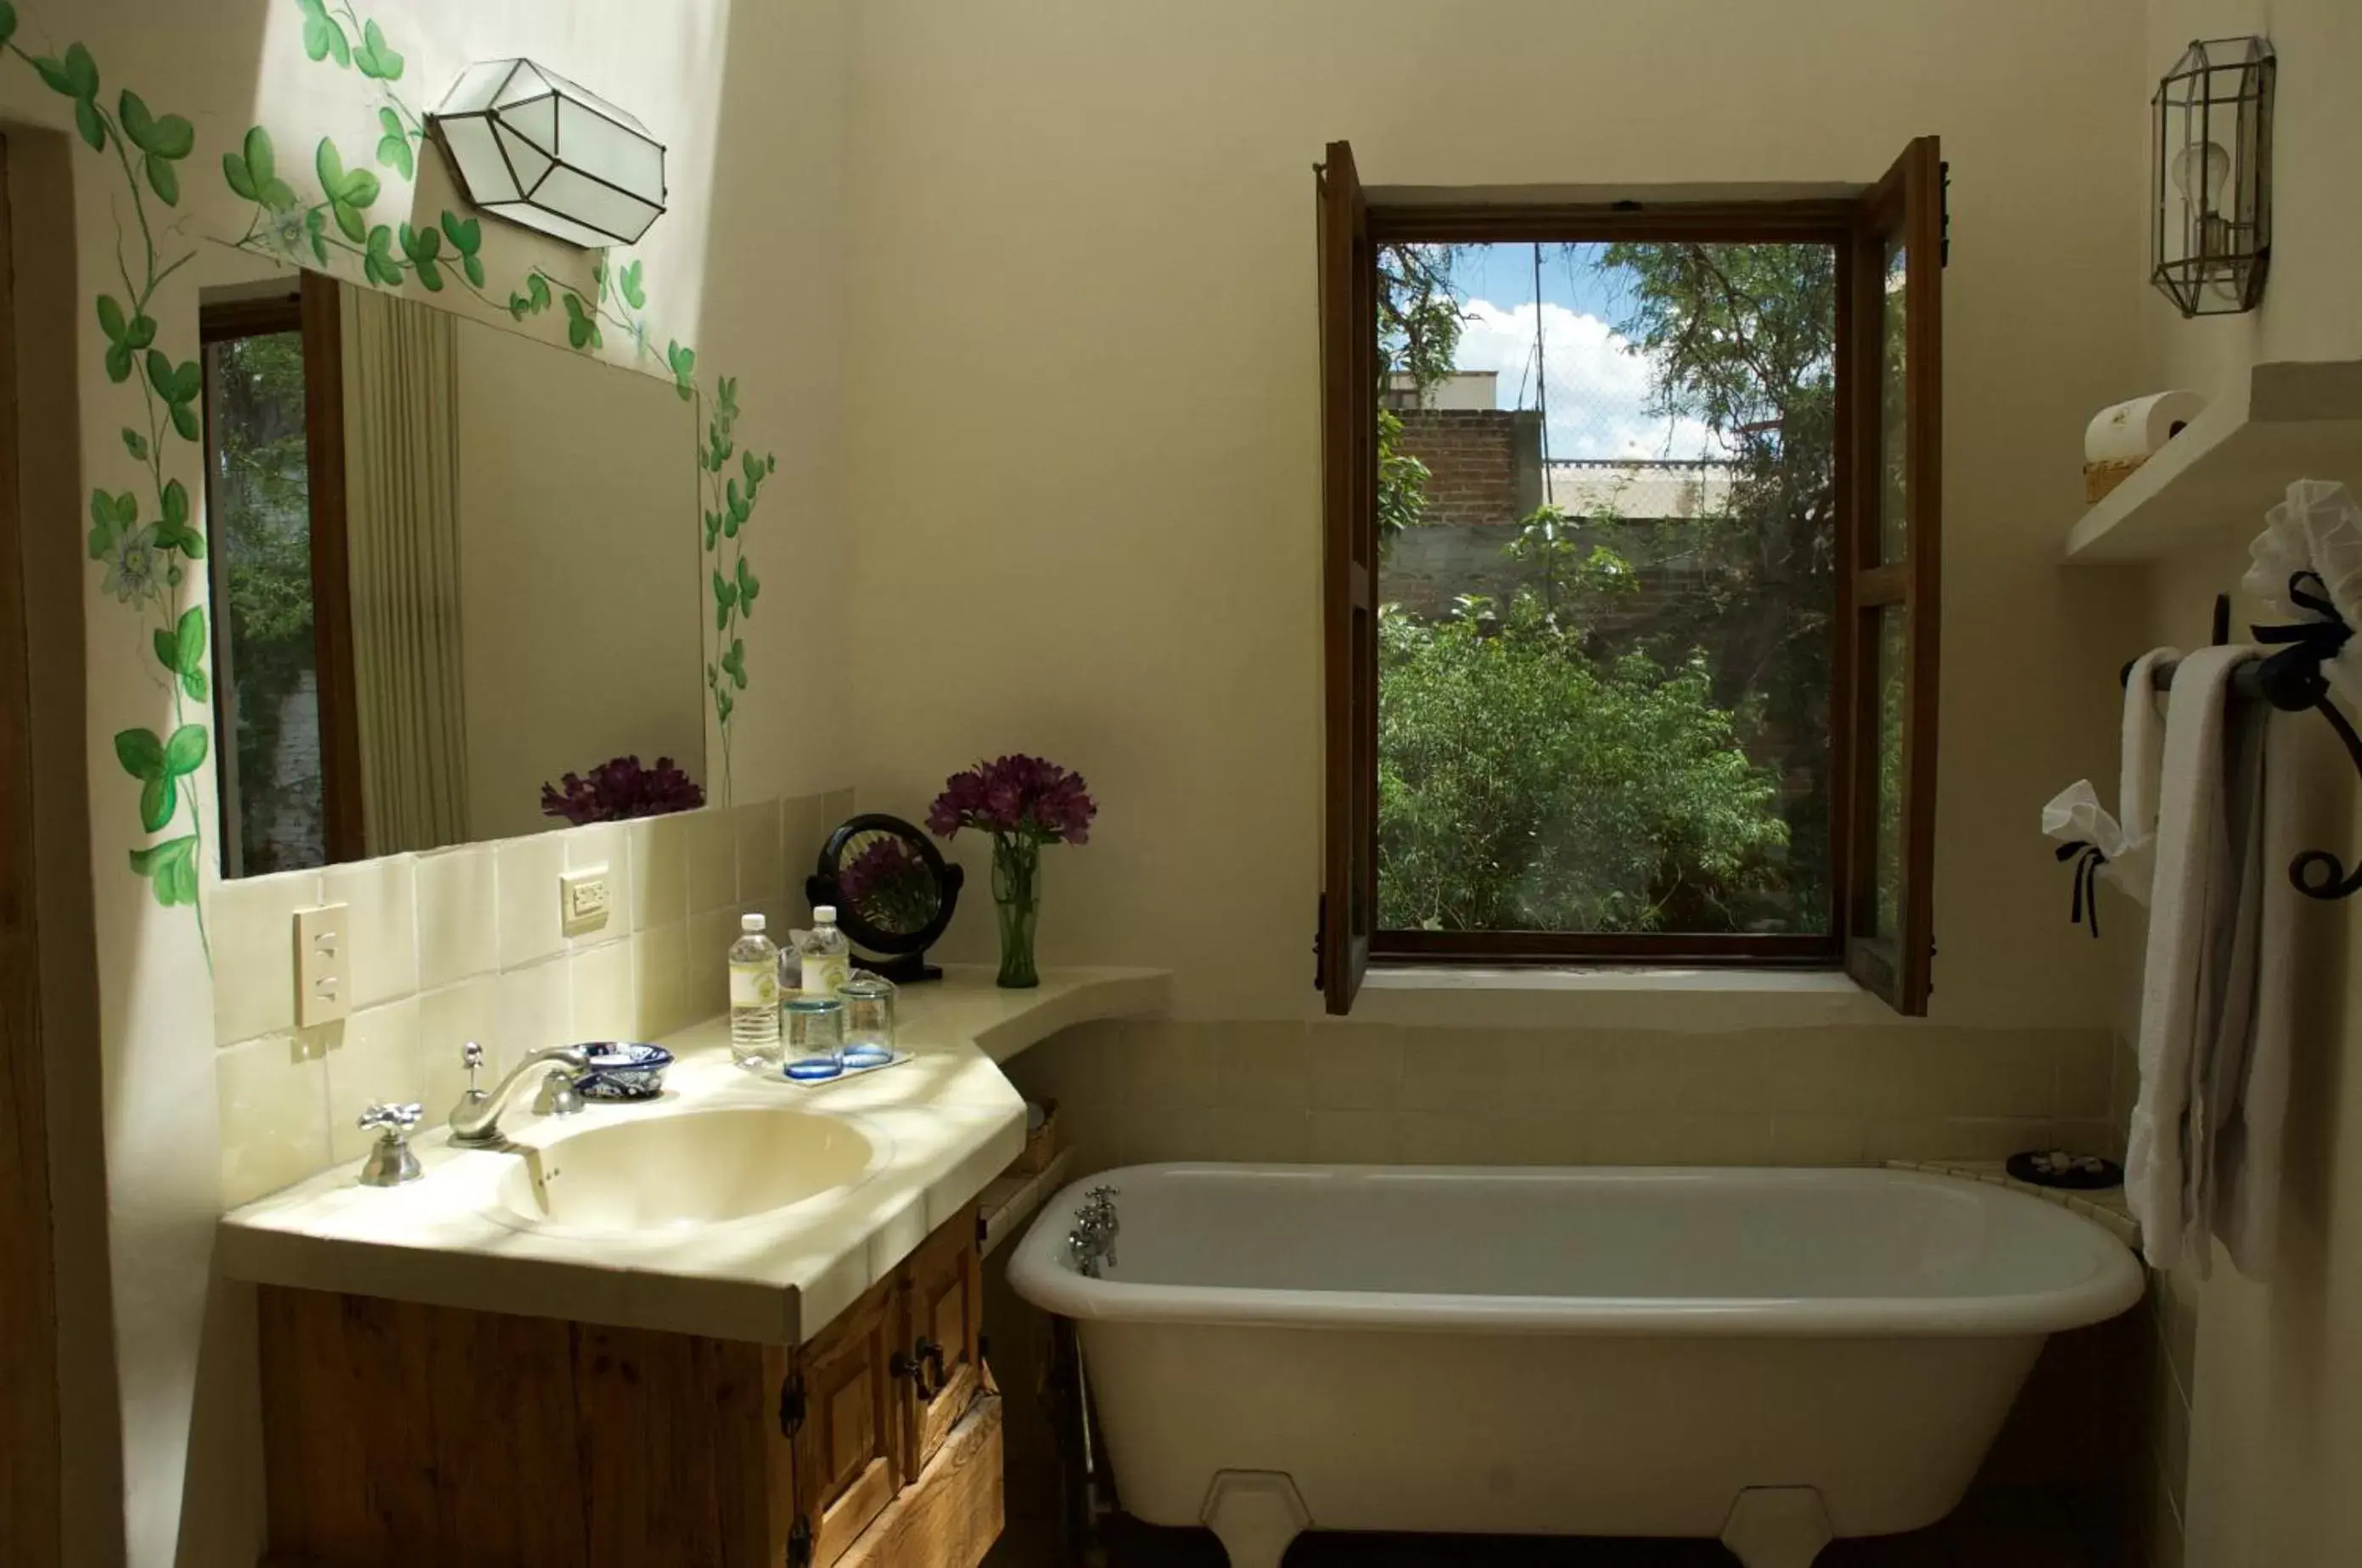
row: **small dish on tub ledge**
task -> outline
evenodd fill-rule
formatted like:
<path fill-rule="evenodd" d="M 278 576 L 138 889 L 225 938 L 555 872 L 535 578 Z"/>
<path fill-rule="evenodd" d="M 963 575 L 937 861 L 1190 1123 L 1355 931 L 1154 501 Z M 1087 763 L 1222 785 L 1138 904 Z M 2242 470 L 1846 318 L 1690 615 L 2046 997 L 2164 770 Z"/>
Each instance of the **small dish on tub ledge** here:
<path fill-rule="evenodd" d="M 664 1073 L 676 1058 L 667 1048 L 647 1043 L 611 1042 L 586 1042 L 582 1047 L 588 1060 L 588 1071 L 577 1080 L 576 1088 L 586 1098 L 609 1102 L 631 1102 L 653 1100 L 661 1096 Z"/>

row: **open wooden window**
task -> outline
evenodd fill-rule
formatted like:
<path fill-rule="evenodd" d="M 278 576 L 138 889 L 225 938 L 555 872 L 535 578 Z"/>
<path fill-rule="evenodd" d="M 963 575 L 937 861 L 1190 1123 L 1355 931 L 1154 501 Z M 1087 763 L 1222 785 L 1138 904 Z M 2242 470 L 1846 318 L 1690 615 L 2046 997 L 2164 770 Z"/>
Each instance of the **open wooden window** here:
<path fill-rule="evenodd" d="M 1319 180 L 1324 500 L 1325 826 L 1319 979 L 1330 1012 L 1346 1013 L 1370 963 L 1661 962 L 1840 967 L 1904 1013 L 1924 1014 L 1929 987 L 1940 465 L 1940 291 L 1943 171 L 1935 138 L 1923 138 L 1860 197 L 1706 203 L 1524 203 L 1423 191 L 1402 203 L 1364 195 L 1347 144 L 1330 144 Z M 1698 306 L 1673 329 L 1684 345 L 1728 340 L 1749 354 L 1785 333 L 1791 400 L 1768 411 L 1726 397 L 1711 411 L 1716 431 L 1810 475 L 1810 505 L 1780 488 L 1780 559 L 1810 563 L 1753 605 L 1751 632 L 1794 624 L 1811 649 L 1790 661 L 1784 708 L 1769 719 L 1704 649 L 1676 646 L 1723 601 L 1698 594 L 1651 620 L 1657 674 L 1627 672 L 1636 631 L 1582 625 L 1544 568 L 1544 604 L 1434 586 L 1437 517 L 1402 500 L 1410 414 L 1492 408 L 1460 388 L 1435 401 L 1401 297 L 1404 262 L 1515 245 L 1533 250 L 1534 386 L 1541 386 L 1544 247 L 1694 272 Z M 1591 457 L 1552 461 L 1545 423 L 1539 463 L 1490 536 L 1515 534 L 1514 559 L 1625 569 L 1597 530 L 1665 521 L 1584 514 L 1556 469 L 1617 466 Z M 1406 729 L 1422 711 L 1448 729 L 1467 708 L 1465 682 L 1497 665 L 1528 668 L 1537 625 L 1580 674 L 1555 684 L 1540 711 L 1507 700 L 1474 737 Z M 1743 778 L 1741 803 L 1759 815 L 1755 839 L 1732 839 L 1722 798 L 1691 806 L 1657 736 L 1701 748 L 1699 769 Z M 1593 725 L 1621 729 L 1568 752 L 1616 759 L 1648 808 L 1612 810 L 1614 790 L 1550 750 L 1551 735 Z M 1744 554 L 1768 503 L 1692 502 L 1683 526 L 1720 529 L 1714 549 Z M 1523 791 L 1563 803 L 1522 824 L 1484 793 L 1505 766 Z M 1805 280 L 1783 299 L 1789 318 L 1744 315 L 1773 297 L 1741 270 L 1769 258 L 1766 274 Z M 1496 867 L 1515 896 L 1469 894 L 1453 879 L 1460 865 Z M 1725 497 L 1762 492 L 1760 470 L 1726 478 Z M 1705 458 L 1639 465 L 1711 470 Z M 1415 570 L 1400 561 L 1407 541 L 1425 554 Z"/>

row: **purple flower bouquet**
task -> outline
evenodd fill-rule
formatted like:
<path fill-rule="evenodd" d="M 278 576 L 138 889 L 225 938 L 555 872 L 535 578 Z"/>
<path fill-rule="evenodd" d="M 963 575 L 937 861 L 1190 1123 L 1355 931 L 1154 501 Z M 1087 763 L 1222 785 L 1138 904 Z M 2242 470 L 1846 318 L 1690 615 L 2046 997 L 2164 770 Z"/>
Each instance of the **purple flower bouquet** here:
<path fill-rule="evenodd" d="M 646 768 L 635 754 L 616 757 L 593 768 L 588 777 L 570 772 L 562 776 L 560 787 L 545 783 L 541 792 L 541 813 L 577 825 L 631 819 L 696 809 L 705 804 L 701 787 L 668 757 L 659 757 L 653 768 Z"/>
<path fill-rule="evenodd" d="M 1029 988 L 1040 983 L 1033 952 L 1040 896 L 1039 851 L 1043 843 L 1085 844 L 1097 807 L 1081 775 L 1035 756 L 1011 754 L 952 775 L 926 819 L 931 831 L 948 839 L 965 827 L 992 833 L 994 894 L 999 913 L 1001 956 L 998 984 L 1009 988 Z"/>

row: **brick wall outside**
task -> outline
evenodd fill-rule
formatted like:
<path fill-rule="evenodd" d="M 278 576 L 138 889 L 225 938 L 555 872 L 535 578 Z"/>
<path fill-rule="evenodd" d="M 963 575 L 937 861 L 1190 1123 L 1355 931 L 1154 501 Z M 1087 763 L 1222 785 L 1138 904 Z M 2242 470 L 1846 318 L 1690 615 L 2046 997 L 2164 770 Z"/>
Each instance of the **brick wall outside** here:
<path fill-rule="evenodd" d="M 1399 413 L 1404 425 L 1397 449 L 1420 459 L 1429 467 L 1424 522 L 1443 525 L 1496 525 L 1516 522 L 1540 503 L 1539 415 L 1524 411 L 1411 409 Z"/>

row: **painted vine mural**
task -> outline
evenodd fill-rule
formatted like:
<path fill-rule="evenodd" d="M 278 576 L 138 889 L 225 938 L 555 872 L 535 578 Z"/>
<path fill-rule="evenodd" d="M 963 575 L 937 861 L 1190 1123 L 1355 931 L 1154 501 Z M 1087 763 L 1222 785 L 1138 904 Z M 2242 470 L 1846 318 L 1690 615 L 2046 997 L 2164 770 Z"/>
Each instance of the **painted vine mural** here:
<path fill-rule="evenodd" d="M 202 367 L 195 358 L 175 360 L 150 310 L 162 285 L 197 254 L 165 210 L 178 209 L 196 135 L 188 118 L 156 112 L 129 87 L 110 93 L 95 57 L 79 41 L 54 55 L 31 53 L 18 40 L 18 6 L 0 0 L 0 47 L 70 103 L 74 131 L 92 152 L 110 159 L 122 183 L 113 258 L 121 292 L 107 288 L 94 299 L 107 381 L 123 389 L 128 422 L 119 431 L 124 470 L 92 488 L 87 551 L 105 594 L 135 618 L 152 677 L 171 696 L 169 729 L 125 728 L 113 737 L 117 762 L 138 785 L 139 843 L 127 857 L 161 906 L 191 908 L 202 945 L 206 940 L 199 886 L 205 830 L 193 781 L 210 759 L 211 640 L 202 584 L 207 543 L 186 483 L 166 474 L 183 442 L 203 471 Z M 299 267 L 356 267 L 366 282 L 387 291 L 461 289 L 517 322 L 561 309 L 569 346 L 599 353 L 610 329 L 624 334 L 635 360 L 663 365 L 684 401 L 704 397 L 705 428 L 696 455 L 703 484 L 702 545 L 710 571 L 714 634 L 704 676 L 722 751 L 722 801 L 729 800 L 734 713 L 747 685 L 745 632 L 762 587 L 745 553 L 746 528 L 777 459 L 736 445 L 737 383 L 725 376 L 701 387 L 694 348 L 669 338 L 657 349 L 642 262 L 602 256 L 593 264 L 594 294 L 535 266 L 501 300 L 488 291 L 482 220 L 447 209 L 426 227 L 370 221 L 383 190 L 378 169 L 412 182 L 428 136 L 424 117 L 398 89 L 407 65 L 375 19 L 362 17 L 348 0 L 294 0 L 309 60 L 358 74 L 376 98 L 378 139 L 364 159 L 323 136 L 310 157 L 310 190 L 298 188 L 266 126 L 253 125 L 218 163 L 228 191 L 249 209 L 235 247 Z"/>

